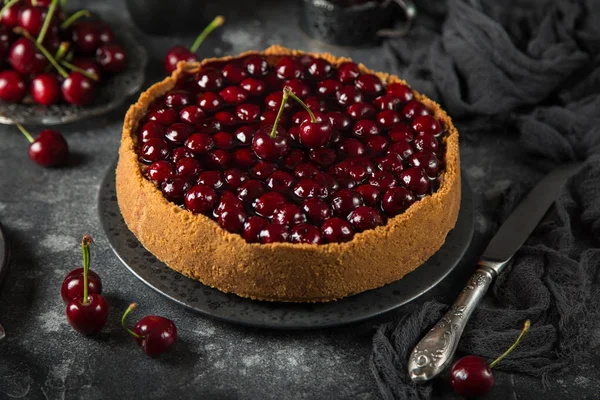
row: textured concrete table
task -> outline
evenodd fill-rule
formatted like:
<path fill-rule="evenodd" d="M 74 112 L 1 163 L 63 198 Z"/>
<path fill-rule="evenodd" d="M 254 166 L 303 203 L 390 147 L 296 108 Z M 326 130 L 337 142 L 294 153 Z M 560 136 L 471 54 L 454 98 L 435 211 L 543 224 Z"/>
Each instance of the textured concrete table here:
<path fill-rule="evenodd" d="M 379 323 L 393 319 L 393 315 L 356 326 L 312 332 L 280 332 L 251 329 L 223 324 L 190 312 L 149 289 L 125 269 L 110 250 L 99 224 L 96 204 L 100 181 L 116 157 L 125 107 L 103 117 L 62 127 L 73 153 L 73 165 L 59 169 L 42 169 L 27 159 L 27 142 L 15 128 L 0 126 L 0 220 L 5 225 L 12 246 L 12 264 L 0 294 L 0 320 L 7 330 L 7 338 L 0 343 L 0 398 L 56 399 L 61 398 L 150 398 L 331 399 L 371 399 L 380 397 L 368 366 L 373 328 Z M 289 18 L 295 11 L 293 2 L 249 1 L 242 7 L 224 6 L 229 23 L 202 46 L 200 55 L 207 56 L 238 53 L 250 49 L 261 49 L 275 43 L 311 51 L 330 51 L 341 56 L 349 56 L 378 70 L 389 70 L 390 64 L 379 48 L 354 50 L 334 48 L 309 40 Z M 534 182 L 539 176 L 522 165 L 519 149 L 507 138 L 484 144 L 469 138 L 462 138 L 461 148 L 464 170 L 475 192 L 476 204 L 475 238 L 465 262 L 427 297 L 450 301 L 471 271 L 472 261 L 493 228 L 487 211 L 493 209 L 494 194 L 516 181 Z M 79 241 L 86 232 L 96 239 L 92 249 L 92 266 L 103 278 L 105 294 L 112 308 L 108 324 L 99 336 L 88 338 L 75 333 L 67 323 L 59 290 L 64 274 L 81 264 Z M 133 318 L 150 313 L 161 314 L 176 321 L 181 338 L 173 350 L 159 359 L 149 359 L 120 327 L 120 315 L 132 300 L 141 304 Z M 547 399 L 593 398 L 598 391 L 598 373 L 590 366 L 582 366 L 582 372 L 553 382 Z M 541 390 L 541 383 L 532 379 L 497 373 L 498 385 L 489 399 L 529 399 Z M 170 39 L 146 36 L 136 30 L 137 35 L 148 48 L 152 61 L 149 83 L 159 78 L 162 56 L 169 46 L 178 42 L 190 43 L 192 38 Z M 116 24 L 132 25 L 121 1 L 111 0 L 98 5 L 99 12 L 116 14 Z"/>

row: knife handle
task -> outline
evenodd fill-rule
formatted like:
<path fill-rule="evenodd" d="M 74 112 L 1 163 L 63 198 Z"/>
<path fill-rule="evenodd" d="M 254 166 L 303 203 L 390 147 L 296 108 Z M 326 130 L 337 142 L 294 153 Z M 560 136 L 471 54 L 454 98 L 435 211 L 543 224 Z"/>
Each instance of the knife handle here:
<path fill-rule="evenodd" d="M 480 263 L 478 268 L 472 276 L 454 303 L 436 325 L 424 336 L 411 353 L 408 365 L 408 371 L 411 378 L 414 382 L 424 382 L 433 378 L 443 371 L 452 360 L 461 336 L 469 318 L 479 302 L 483 297 L 496 275 L 496 270 Z"/>

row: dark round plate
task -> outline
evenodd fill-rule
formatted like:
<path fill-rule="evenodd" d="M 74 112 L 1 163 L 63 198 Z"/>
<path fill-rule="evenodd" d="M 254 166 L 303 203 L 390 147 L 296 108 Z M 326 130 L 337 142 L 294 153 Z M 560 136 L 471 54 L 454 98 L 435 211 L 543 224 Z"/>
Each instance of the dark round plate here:
<path fill-rule="evenodd" d="M 118 42 L 122 44 L 127 53 L 127 67 L 124 71 L 105 80 L 98 86 L 96 96 L 92 104 L 83 107 L 66 104 L 59 104 L 47 107 L 36 105 L 16 104 L 0 102 L 0 123 L 12 125 L 16 122 L 27 125 L 57 125 L 82 120 L 94 116 L 100 116 L 120 106 L 127 98 L 140 90 L 144 83 L 146 66 L 148 57 L 145 49 L 130 32 L 126 31 L 120 26 L 114 30 Z"/>
<path fill-rule="evenodd" d="M 9 264 L 9 246 L 6 234 L 4 228 L 0 222 L 0 287 L 1 287 L 7 272 Z"/>
<path fill-rule="evenodd" d="M 280 329 L 312 329 L 344 325 L 375 317 L 404 305 L 429 290 L 442 280 L 459 262 L 471 241 L 473 230 L 472 194 L 466 179 L 462 179 L 462 203 L 456 227 L 448 234 L 445 244 L 424 264 L 397 282 L 333 302 L 300 304 L 264 302 L 242 298 L 236 295 L 223 293 L 184 276 L 172 270 L 146 250 L 128 229 L 121 215 L 117 202 L 115 188 L 115 169 L 113 165 L 106 175 L 100 187 L 99 200 L 99 216 L 110 245 L 117 256 L 133 274 L 153 289 L 171 299 L 204 315 L 228 322 L 250 326 Z"/>

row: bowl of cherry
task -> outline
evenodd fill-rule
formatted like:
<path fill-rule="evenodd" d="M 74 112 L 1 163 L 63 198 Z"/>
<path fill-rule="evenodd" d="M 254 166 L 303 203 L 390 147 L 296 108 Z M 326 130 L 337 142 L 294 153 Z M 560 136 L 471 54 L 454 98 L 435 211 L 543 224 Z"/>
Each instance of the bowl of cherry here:
<path fill-rule="evenodd" d="M 2 5 L 0 12 L 0 95 L 0 124 L 21 124 L 53 125 L 71 122 L 103 114 L 119 106 L 129 96 L 140 90 L 143 84 L 147 55 L 146 51 L 130 33 L 120 29 L 114 31 L 107 22 L 85 10 L 81 10 L 71 13 L 63 9 L 57 0 L 10 0 Z"/>

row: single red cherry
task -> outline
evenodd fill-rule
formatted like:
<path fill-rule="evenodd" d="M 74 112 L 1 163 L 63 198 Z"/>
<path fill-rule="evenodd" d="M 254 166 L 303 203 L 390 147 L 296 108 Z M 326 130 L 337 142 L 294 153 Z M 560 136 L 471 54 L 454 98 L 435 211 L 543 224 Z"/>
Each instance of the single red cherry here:
<path fill-rule="evenodd" d="M 79 72 L 71 72 L 62 84 L 61 90 L 64 100 L 69 103 L 75 105 L 88 105 L 93 101 L 95 93 L 95 85 L 93 81 Z"/>
<path fill-rule="evenodd" d="M 394 216 L 403 212 L 413 203 L 414 203 L 416 199 L 413 193 L 406 189 L 402 187 L 395 187 L 387 190 L 383 196 L 381 206 L 384 212 L 389 216 Z"/>
<path fill-rule="evenodd" d="M 23 126 L 17 123 L 16 126 L 30 142 L 28 154 L 30 159 L 40 165 L 46 167 L 50 167 L 64 165 L 68 162 L 69 154 L 68 144 L 62 135 L 56 131 L 48 129 L 42 130 L 35 140 Z"/>
<path fill-rule="evenodd" d="M 376 227 L 384 224 L 383 219 L 380 214 L 377 210 L 371 207 L 366 206 L 362 206 L 357 208 L 348 215 L 348 220 L 352 225 L 356 231 L 361 232 L 365 230 L 372 229 Z"/>
<path fill-rule="evenodd" d="M 278 208 L 282 207 L 286 202 L 286 198 L 282 194 L 275 192 L 267 192 L 259 197 L 256 201 L 254 205 L 255 211 L 258 215 L 266 218 L 270 218 L 274 215 Z"/>
<path fill-rule="evenodd" d="M 430 190 L 430 182 L 428 177 L 423 168 L 417 167 L 412 167 L 414 168 L 409 168 L 401 172 L 399 175 L 400 182 L 407 188 L 413 192 L 418 195 L 422 195 L 427 194 Z"/>
<path fill-rule="evenodd" d="M 443 131 L 442 127 L 439 121 L 434 117 L 430 115 L 420 115 L 414 119 L 412 123 L 412 127 L 417 134 L 429 134 L 438 137 Z"/>
<path fill-rule="evenodd" d="M 212 31 L 224 23 L 224 17 L 218 15 L 200 34 L 189 49 L 188 49 L 183 46 L 173 46 L 167 53 L 163 63 L 164 69 L 167 74 L 171 74 L 177 67 L 177 65 L 180 61 L 191 62 L 197 61 L 197 57 L 195 55 L 200 45 Z"/>
<path fill-rule="evenodd" d="M 353 239 L 354 235 L 354 230 L 349 222 L 341 218 L 334 217 L 326 220 L 323 224 L 321 228 L 324 237 L 328 242 L 333 243 L 338 243 L 347 242 Z"/>
<path fill-rule="evenodd" d="M 291 242 L 294 243 L 317 244 L 323 243 L 323 238 L 320 230 L 315 226 L 310 224 L 304 223 L 294 226 L 291 230 Z"/>
<path fill-rule="evenodd" d="M 60 85 L 56 76 L 54 73 L 43 73 L 38 75 L 31 81 L 30 88 L 30 92 L 33 99 L 39 104 L 46 106 L 52 105 L 58 102 L 61 94 Z"/>
<path fill-rule="evenodd" d="M 290 151 L 290 145 L 287 132 L 280 126 L 278 126 L 290 93 L 290 90 L 284 90 L 281 102 L 277 116 L 273 125 L 262 125 L 254 135 L 252 142 L 252 149 L 258 157 L 264 160 L 277 160 L 282 158 Z"/>
<path fill-rule="evenodd" d="M 48 60 L 37 50 L 36 46 L 32 41 L 25 37 L 21 37 L 14 42 L 9 53 L 9 62 L 16 71 L 22 74 L 34 74 L 43 72 L 48 65 Z"/>
<path fill-rule="evenodd" d="M 125 322 L 128 315 L 137 307 L 137 303 L 132 303 L 124 313 L 121 322 L 122 326 L 128 333 L 132 335 L 145 353 L 151 357 L 156 357 L 161 354 L 170 349 L 177 339 L 177 329 L 174 322 L 164 317 L 151 315 L 143 317 L 135 325 L 133 330 L 126 327 Z"/>
<path fill-rule="evenodd" d="M 7 4 L 3 6 L 3 9 L 0 22 L 4 25 L 10 28 L 16 27 L 19 23 L 19 18 L 23 5 L 18 1 L 12 1 Z"/>
<path fill-rule="evenodd" d="M 315 148 L 323 146 L 329 142 L 332 130 L 332 125 L 328 118 L 324 114 L 320 114 L 318 119 L 313 112 L 292 90 L 288 85 L 283 89 L 285 98 L 290 97 L 300 104 L 307 112 L 310 118 L 301 123 L 300 126 L 299 139 L 300 143 L 309 148 Z M 284 105 L 283 100 L 281 105 Z"/>
<path fill-rule="evenodd" d="M 158 183 L 161 183 L 167 179 L 172 177 L 175 175 L 173 165 L 168 161 L 164 160 L 160 160 L 151 164 L 148 170 L 147 175 L 149 178 L 151 180 Z"/>
<path fill-rule="evenodd" d="M 125 49 L 120 44 L 114 43 L 107 43 L 109 44 L 104 44 L 97 48 L 96 53 L 96 60 L 103 70 L 110 73 L 118 73 L 124 70 L 127 64 L 127 58 Z"/>
<path fill-rule="evenodd" d="M 25 81 L 21 75 L 17 72 L 13 70 L 7 70 L 0 72 L 0 99 L 4 101 L 13 103 L 21 101 L 25 95 L 27 91 Z"/>
<path fill-rule="evenodd" d="M 253 202 L 265 192 L 265 185 L 261 182 L 257 180 L 252 179 L 242 183 L 237 189 L 237 195 L 239 199 L 249 204 L 253 203 Z"/>
<path fill-rule="evenodd" d="M 97 26 L 94 21 L 85 20 L 83 21 L 78 21 L 74 23 L 71 29 L 71 40 L 77 50 L 81 54 L 93 54 L 100 43 L 99 33 L 97 29 Z"/>
<path fill-rule="evenodd" d="M 259 236 L 260 242 L 264 244 L 279 242 L 290 242 L 290 236 L 289 227 L 285 225 L 275 224 L 268 224 L 261 232 Z"/>
<path fill-rule="evenodd" d="M 264 57 L 257 55 L 253 55 L 245 59 L 244 63 L 247 73 L 251 76 L 263 76 L 267 74 L 269 70 L 269 65 L 267 61 Z"/>
<path fill-rule="evenodd" d="M 251 216 L 246 220 L 242 234 L 243 238 L 250 243 L 257 243 L 260 239 L 260 235 L 262 231 L 269 223 L 267 219 L 257 216 Z"/>
<path fill-rule="evenodd" d="M 414 99 L 414 94 L 409 86 L 401 83 L 392 83 L 387 86 L 387 95 L 391 95 L 398 99 L 402 105 L 410 101 Z"/>
<path fill-rule="evenodd" d="M 99 293 L 89 293 L 88 277 L 90 258 L 89 246 L 92 242 L 91 236 L 85 235 L 82 241 L 83 263 L 83 282 L 82 295 L 69 299 L 66 309 L 67 320 L 74 329 L 83 334 L 90 335 L 98 332 L 105 326 L 108 316 L 108 304 Z"/>
<path fill-rule="evenodd" d="M 161 190 L 165 198 L 176 203 L 183 203 L 185 193 L 190 189 L 191 185 L 189 181 L 185 178 L 181 177 L 173 177 L 165 180 L 161 185 Z"/>
<path fill-rule="evenodd" d="M 360 72 L 359 68 L 357 64 L 353 62 L 343 62 L 338 68 L 338 77 L 339 81 L 343 84 L 353 84 L 356 78 L 360 77 Z"/>
<path fill-rule="evenodd" d="M 510 348 L 488 366 L 486 362 L 483 358 L 477 356 L 471 355 L 466 356 L 456 361 L 452 367 L 450 373 L 450 382 L 453 389 L 458 395 L 468 399 L 473 399 L 485 396 L 491 389 L 495 382 L 491 369 L 496 366 L 499 362 L 514 350 L 530 328 L 530 321 L 526 320 L 523 328 L 519 336 Z"/>
<path fill-rule="evenodd" d="M 49 8 L 38 6 L 34 6 L 26 5 L 20 10 L 19 17 L 19 21 L 18 25 L 29 32 L 33 36 L 38 36 L 42 30 L 43 25 L 46 18 L 49 14 L 48 12 Z M 49 22 L 54 25 L 54 29 L 58 28 L 56 27 L 56 20 L 54 17 L 53 20 Z"/>
<path fill-rule="evenodd" d="M 185 204 L 186 208 L 194 213 L 201 214 L 210 214 L 217 203 L 217 195 L 212 187 L 200 184 L 192 187 L 185 195 Z"/>
<path fill-rule="evenodd" d="M 100 277 L 94 272 L 88 269 L 87 278 L 84 275 L 85 268 L 78 268 L 68 273 L 61 286 L 61 295 L 65 304 L 75 298 L 84 298 L 84 284 L 87 279 L 88 291 L 88 293 L 102 294 L 102 283 Z M 90 256 L 89 245 L 93 243 L 92 238 L 88 235 L 86 235 L 86 240 L 82 241 L 82 246 L 83 263 L 89 262 Z"/>

